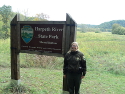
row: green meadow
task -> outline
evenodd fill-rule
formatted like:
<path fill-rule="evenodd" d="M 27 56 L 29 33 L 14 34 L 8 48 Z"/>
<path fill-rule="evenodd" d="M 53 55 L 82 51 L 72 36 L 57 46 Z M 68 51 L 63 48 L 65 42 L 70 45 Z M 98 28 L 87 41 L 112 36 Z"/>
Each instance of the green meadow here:
<path fill-rule="evenodd" d="M 104 32 L 100 33 L 90 32 L 85 33 L 77 32 L 77 36 L 76 40 L 79 44 L 79 50 L 83 52 L 86 58 L 87 62 L 87 72 L 86 76 L 82 81 L 81 85 L 80 94 L 125 94 L 125 42 L 125 35 L 118 35 L 112 34 L 109 32 Z M 20 53 L 20 69 L 21 83 L 19 86 L 11 87 L 10 84 L 11 77 L 10 58 L 10 41 L 9 39 L 3 40 L 1 38 L 0 43 L 0 94 L 62 94 L 63 73 L 62 72 L 63 62 L 63 58 L 55 57 L 41 56 L 33 54 L 34 55 L 28 54 Z"/>

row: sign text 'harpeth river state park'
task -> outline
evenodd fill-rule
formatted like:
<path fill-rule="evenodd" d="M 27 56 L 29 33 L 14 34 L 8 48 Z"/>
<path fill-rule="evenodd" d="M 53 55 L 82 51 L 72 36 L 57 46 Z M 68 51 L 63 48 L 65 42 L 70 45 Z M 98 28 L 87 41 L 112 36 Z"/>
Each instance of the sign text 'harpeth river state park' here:
<path fill-rule="evenodd" d="M 21 37 L 20 41 L 21 45 L 19 46 L 21 46 L 21 50 L 37 51 L 43 52 L 54 53 L 60 53 L 61 55 L 62 51 L 62 41 L 64 28 L 62 27 L 65 25 L 61 24 L 39 24 L 41 25 L 37 24 L 20 24 L 20 32 L 21 30 L 20 34 L 21 32 L 20 36 L 21 35 L 20 39 Z"/>

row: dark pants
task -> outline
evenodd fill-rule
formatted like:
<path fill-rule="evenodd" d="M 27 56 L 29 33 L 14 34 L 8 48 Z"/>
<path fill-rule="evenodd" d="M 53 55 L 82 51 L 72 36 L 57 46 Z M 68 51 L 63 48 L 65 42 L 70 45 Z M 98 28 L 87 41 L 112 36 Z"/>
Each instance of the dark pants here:
<path fill-rule="evenodd" d="M 69 89 L 69 93 L 72 94 L 80 94 L 79 91 L 81 82 L 81 78 L 82 74 L 72 73 L 67 73 L 67 82 Z"/>

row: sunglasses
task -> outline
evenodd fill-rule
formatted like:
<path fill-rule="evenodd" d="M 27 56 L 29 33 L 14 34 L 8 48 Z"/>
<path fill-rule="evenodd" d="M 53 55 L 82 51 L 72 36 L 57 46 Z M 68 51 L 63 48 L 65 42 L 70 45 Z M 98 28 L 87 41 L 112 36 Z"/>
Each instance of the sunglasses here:
<path fill-rule="evenodd" d="M 77 47 L 77 45 L 73 45 L 70 47 Z"/>

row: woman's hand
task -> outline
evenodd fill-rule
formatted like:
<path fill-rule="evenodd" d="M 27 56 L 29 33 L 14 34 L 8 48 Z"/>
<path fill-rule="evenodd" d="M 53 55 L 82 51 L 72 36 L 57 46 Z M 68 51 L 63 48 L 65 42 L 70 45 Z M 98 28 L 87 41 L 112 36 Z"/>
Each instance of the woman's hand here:
<path fill-rule="evenodd" d="M 81 80 L 82 79 L 86 76 L 81 76 Z"/>
<path fill-rule="evenodd" d="M 66 78 L 66 75 L 63 75 L 64 78 Z"/>

